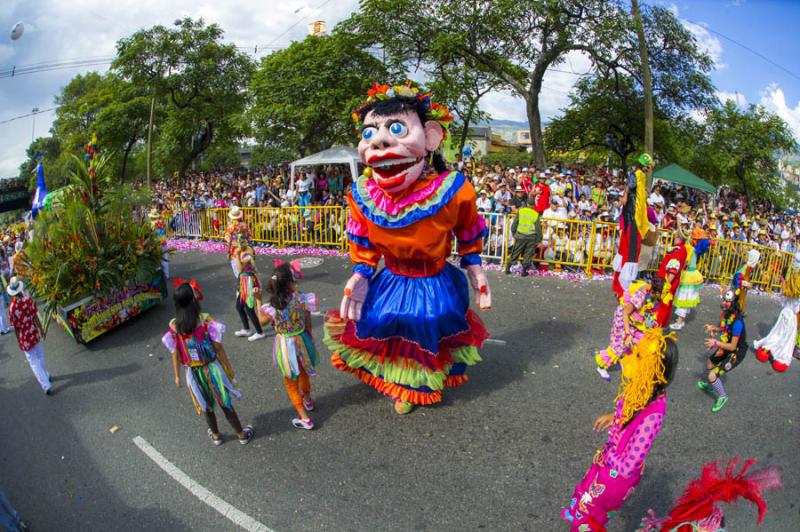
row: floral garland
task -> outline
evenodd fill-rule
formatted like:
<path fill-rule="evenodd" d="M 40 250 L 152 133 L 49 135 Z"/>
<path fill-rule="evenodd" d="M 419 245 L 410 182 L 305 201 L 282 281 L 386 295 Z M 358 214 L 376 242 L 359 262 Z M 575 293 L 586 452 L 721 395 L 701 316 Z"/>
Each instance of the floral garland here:
<path fill-rule="evenodd" d="M 359 129 L 363 123 L 361 116 L 361 111 L 368 106 L 376 102 L 398 97 L 415 98 L 424 104 L 426 119 L 436 121 L 443 127 L 446 139 L 448 127 L 454 118 L 447 107 L 432 100 L 432 93 L 428 92 L 424 87 L 408 79 L 405 84 L 392 86 L 376 83 L 368 90 L 366 102 L 352 113 L 352 118 Z"/>

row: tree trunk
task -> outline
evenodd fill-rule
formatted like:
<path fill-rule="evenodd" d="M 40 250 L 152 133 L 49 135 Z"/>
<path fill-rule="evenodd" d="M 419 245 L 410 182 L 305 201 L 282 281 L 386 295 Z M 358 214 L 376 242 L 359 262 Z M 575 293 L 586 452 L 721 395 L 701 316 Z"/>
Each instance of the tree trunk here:
<path fill-rule="evenodd" d="M 207 124 L 199 142 L 194 142 L 191 150 L 183 160 L 179 169 L 179 175 L 181 179 L 183 179 L 186 171 L 196 158 L 208 149 L 213 139 L 214 128 L 212 124 Z"/>
<path fill-rule="evenodd" d="M 639 51 L 642 68 L 642 74 L 644 94 L 644 110 L 645 118 L 644 131 L 645 151 L 653 157 L 654 151 L 654 117 L 652 84 L 648 53 L 638 0 L 631 0 L 633 15 L 639 43 Z M 652 184 L 652 173 L 649 169 L 647 172 L 647 187 L 649 191 Z"/>
<path fill-rule="evenodd" d="M 541 170 L 545 168 L 546 164 L 544 149 L 544 145 L 539 107 L 539 97 L 542 87 L 542 80 L 547 66 L 536 65 L 531 81 L 531 85 L 525 98 L 526 104 L 526 111 L 528 119 L 531 140 L 533 161 L 537 169 Z"/>
<path fill-rule="evenodd" d="M 129 155 L 135 143 L 136 139 L 135 138 L 129 141 L 123 153 L 123 158 L 121 172 L 120 180 L 120 184 L 124 183 L 126 175 L 126 171 Z"/>
<path fill-rule="evenodd" d="M 146 153 L 146 177 L 147 185 L 149 186 L 151 182 L 152 162 L 152 136 L 154 116 L 155 96 L 151 96 L 151 101 L 149 117 L 148 131 Z"/>
<path fill-rule="evenodd" d="M 474 111 L 477 106 L 477 101 L 474 101 L 470 106 L 463 123 L 463 129 L 460 137 L 458 149 L 458 154 L 463 156 L 463 151 L 467 140 L 469 127 Z"/>

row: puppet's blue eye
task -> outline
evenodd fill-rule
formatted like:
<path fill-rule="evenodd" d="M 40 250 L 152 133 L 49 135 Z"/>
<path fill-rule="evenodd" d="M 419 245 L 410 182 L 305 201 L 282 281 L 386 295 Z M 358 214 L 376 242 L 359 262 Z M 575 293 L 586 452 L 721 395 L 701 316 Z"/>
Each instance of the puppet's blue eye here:
<path fill-rule="evenodd" d="M 389 126 L 389 132 L 394 136 L 398 137 L 402 137 L 406 135 L 408 131 L 407 126 L 401 122 L 392 122 Z"/>
<path fill-rule="evenodd" d="M 364 127 L 366 128 L 362 129 L 361 135 L 363 140 L 369 140 L 373 137 L 377 130 L 373 127 Z"/>

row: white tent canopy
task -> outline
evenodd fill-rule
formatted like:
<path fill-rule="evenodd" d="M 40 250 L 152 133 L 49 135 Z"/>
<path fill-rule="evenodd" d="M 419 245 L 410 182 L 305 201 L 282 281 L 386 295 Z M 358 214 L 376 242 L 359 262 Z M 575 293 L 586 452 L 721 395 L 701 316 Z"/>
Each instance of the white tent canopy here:
<path fill-rule="evenodd" d="M 351 174 L 354 180 L 358 174 L 358 164 L 360 160 L 358 152 L 355 148 L 344 146 L 335 146 L 292 162 L 290 166 L 291 170 L 291 183 L 294 184 L 295 167 L 299 167 L 323 165 L 334 164 L 349 164 L 351 169 Z"/>

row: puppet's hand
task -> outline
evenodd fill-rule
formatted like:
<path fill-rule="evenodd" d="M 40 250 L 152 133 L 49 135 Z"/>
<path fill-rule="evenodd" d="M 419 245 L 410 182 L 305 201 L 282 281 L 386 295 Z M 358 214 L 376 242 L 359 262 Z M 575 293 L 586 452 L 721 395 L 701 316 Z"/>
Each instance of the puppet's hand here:
<path fill-rule="evenodd" d="M 476 303 L 481 310 L 487 310 L 491 308 L 491 294 L 486 275 L 481 265 L 476 264 L 467 267 L 466 270 L 470 284 L 475 294 L 475 299 Z"/>
<path fill-rule="evenodd" d="M 340 314 L 341 318 L 346 319 L 359 320 L 361 316 L 361 308 L 366 298 L 368 287 L 368 279 L 358 273 L 354 273 L 346 284 L 343 297 L 340 306 Z"/>

